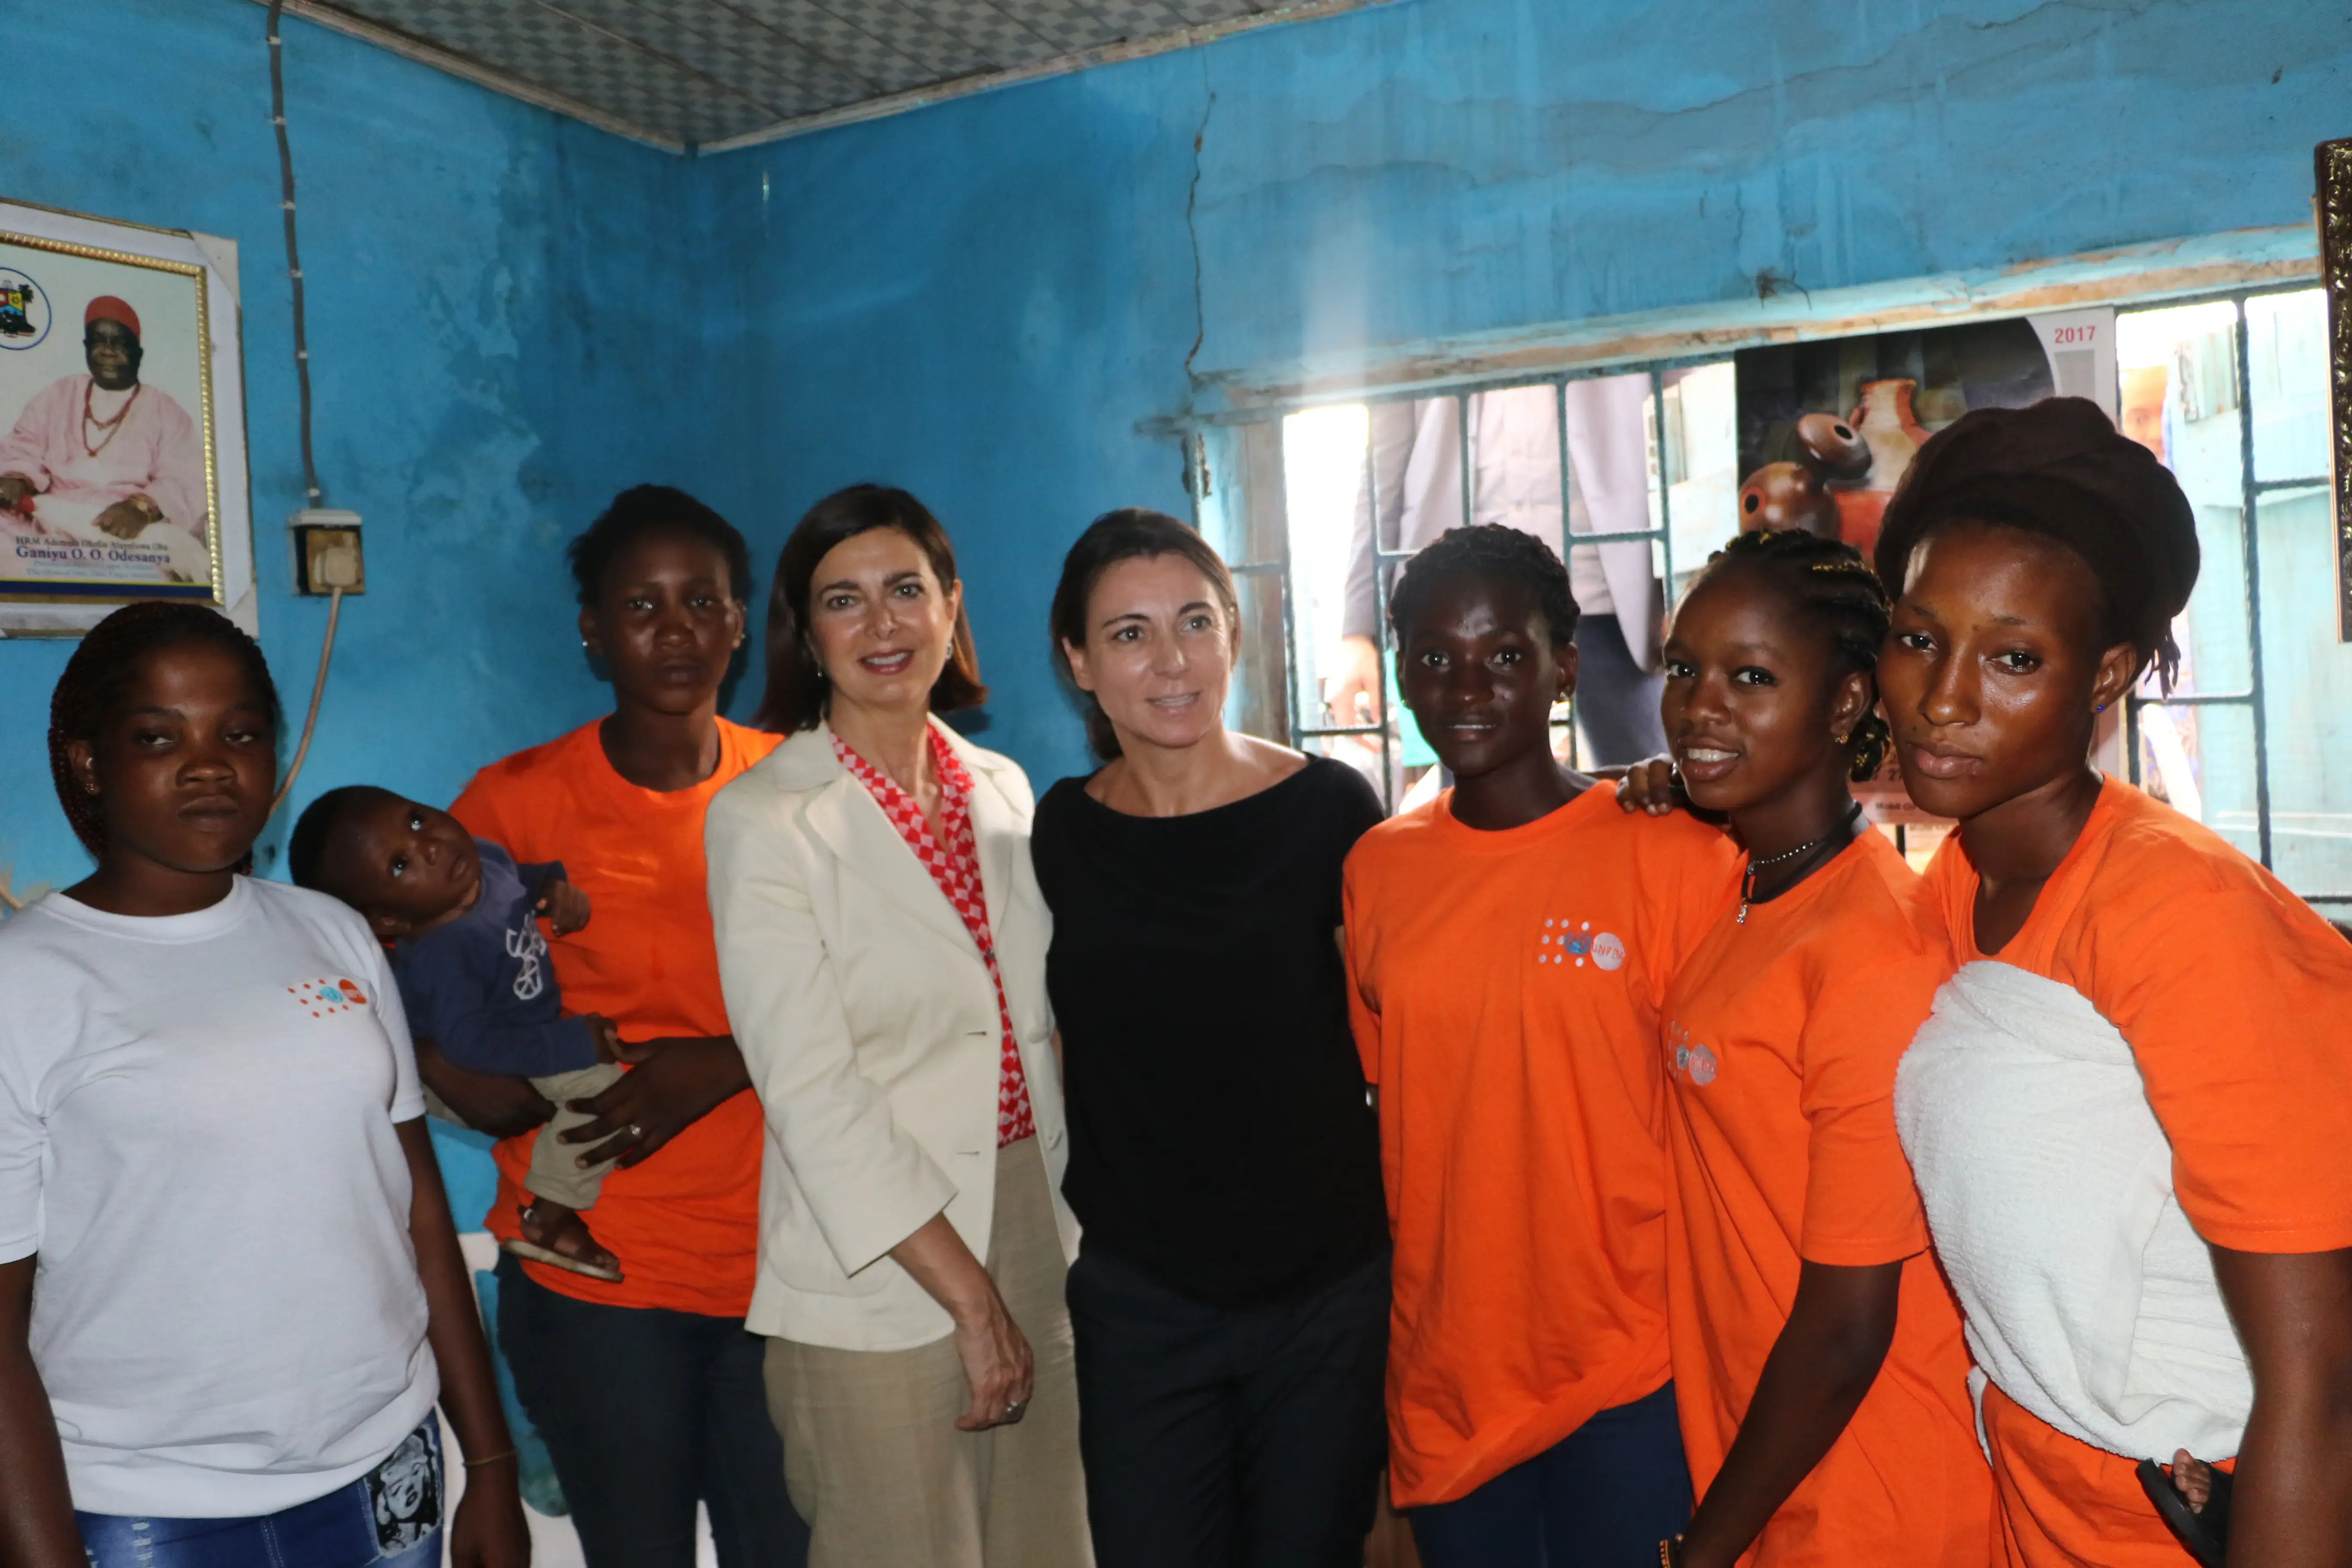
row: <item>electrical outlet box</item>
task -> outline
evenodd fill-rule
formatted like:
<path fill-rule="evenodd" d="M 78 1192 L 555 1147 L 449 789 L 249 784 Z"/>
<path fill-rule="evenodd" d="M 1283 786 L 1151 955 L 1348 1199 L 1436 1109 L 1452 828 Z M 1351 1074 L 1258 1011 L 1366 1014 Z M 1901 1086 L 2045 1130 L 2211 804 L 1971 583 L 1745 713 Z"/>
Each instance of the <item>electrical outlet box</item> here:
<path fill-rule="evenodd" d="M 295 588 L 299 595 L 321 596 L 341 589 L 346 595 L 364 594 L 364 570 L 360 514 L 346 510 L 310 508 L 289 518 L 293 548 Z"/>

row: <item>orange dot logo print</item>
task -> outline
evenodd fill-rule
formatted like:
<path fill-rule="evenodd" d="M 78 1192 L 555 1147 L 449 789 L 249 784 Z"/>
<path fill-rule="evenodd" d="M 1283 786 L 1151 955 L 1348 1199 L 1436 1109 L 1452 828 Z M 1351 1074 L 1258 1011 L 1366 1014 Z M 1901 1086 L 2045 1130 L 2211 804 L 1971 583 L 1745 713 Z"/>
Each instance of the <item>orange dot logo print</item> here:
<path fill-rule="evenodd" d="M 1571 965 L 1580 969 L 1589 965 L 1602 971 L 1616 971 L 1625 963 L 1628 949 L 1622 939 L 1612 931 L 1594 931 L 1591 921 L 1578 921 L 1571 917 L 1546 918 L 1538 936 L 1538 964 Z"/>
<path fill-rule="evenodd" d="M 1691 1040 L 1686 1030 L 1677 1023 L 1669 1028 L 1668 1042 L 1672 1069 L 1686 1078 L 1693 1085 L 1704 1088 L 1717 1077 L 1719 1065 L 1714 1053 L 1706 1045 Z"/>
<path fill-rule="evenodd" d="M 367 995 L 356 982 L 347 977 L 320 977 L 286 987 L 287 992 L 314 1017 L 323 1017 L 367 1005 Z"/>

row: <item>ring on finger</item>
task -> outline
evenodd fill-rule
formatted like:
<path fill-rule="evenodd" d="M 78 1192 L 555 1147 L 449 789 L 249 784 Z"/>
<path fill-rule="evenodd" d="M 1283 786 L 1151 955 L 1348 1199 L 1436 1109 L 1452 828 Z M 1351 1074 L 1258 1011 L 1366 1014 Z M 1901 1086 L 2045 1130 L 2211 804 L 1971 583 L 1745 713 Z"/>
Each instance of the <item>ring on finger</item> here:
<path fill-rule="evenodd" d="M 1012 1401 L 1006 1405 L 1003 1418 L 1008 1422 L 1019 1421 L 1025 1409 L 1026 1401 Z"/>
<path fill-rule="evenodd" d="M 631 1139 L 635 1142 L 643 1142 L 646 1135 L 645 1131 L 641 1124 L 633 1122 L 626 1125 L 625 1130 Z"/>

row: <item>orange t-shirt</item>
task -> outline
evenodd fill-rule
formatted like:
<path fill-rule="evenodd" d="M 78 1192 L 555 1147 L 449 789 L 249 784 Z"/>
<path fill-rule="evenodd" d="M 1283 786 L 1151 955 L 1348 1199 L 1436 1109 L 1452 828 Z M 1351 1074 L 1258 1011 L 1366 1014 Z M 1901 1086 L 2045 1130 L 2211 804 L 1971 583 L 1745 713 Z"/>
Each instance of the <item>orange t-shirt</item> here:
<path fill-rule="evenodd" d="M 1973 943 L 1977 876 L 1958 834 L 1947 840 L 1927 870 L 1960 964 L 1988 957 L 2075 988 L 2129 1043 L 2152 1109 L 2172 1148 L 2175 1194 L 2198 1233 L 2210 1244 L 2256 1253 L 2310 1253 L 2352 1246 L 2352 1165 L 2342 1155 L 2352 1129 L 2344 1087 L 2352 1080 L 2352 1028 L 2342 1002 L 2352 991 L 2352 947 L 2277 879 L 2210 831 L 2129 785 L 2109 779 L 2075 844 L 2045 883 L 2022 929 L 1995 955 Z M 1991 1390 L 1983 1405 L 2010 1563 L 2032 1568 L 2178 1568 L 2182 1552 L 2137 1487 L 2135 1458 L 2114 1456 L 2061 1433 Z"/>
<path fill-rule="evenodd" d="M 1669 1293 L 1675 1396 L 1694 1481 L 1702 1498 L 1720 1470 L 1795 1300 L 1802 1261 L 1851 1268 L 1904 1262 L 1895 1338 L 1878 1376 L 1835 1445 L 1780 1508 L 1742 1562 L 1759 1568 L 1885 1563 L 1920 1568 L 1985 1568 L 1991 1556 L 1992 1480 L 1976 1439 L 1958 1310 L 1928 1251 L 1925 1217 L 1895 1129 L 1892 1103 L 1896 1064 L 1950 968 L 1943 922 L 1920 879 L 1883 836 L 1869 830 L 1804 882 L 1737 920 L 1737 878 L 1713 900 L 1714 926 L 1671 982 L 1662 1015 L 1675 1192 L 1669 1213 Z"/>
<path fill-rule="evenodd" d="M 562 861 L 568 879 L 591 899 L 591 921 L 581 931 L 550 942 L 565 1013 L 610 1016 L 625 1040 L 729 1035 L 707 897 L 702 821 L 715 792 L 772 752 L 781 738 L 720 721 L 720 762 L 710 778 L 691 788 L 663 794 L 627 783 L 610 765 L 595 721 L 480 770 L 450 810 L 471 832 L 501 844 L 520 862 Z M 626 1279 L 616 1286 L 527 1260 L 530 1278 L 561 1294 L 603 1304 L 741 1318 L 748 1310 L 755 1276 L 759 1180 L 764 1125 L 760 1101 L 748 1088 L 718 1106 L 639 1166 L 610 1169 L 589 1220 L 599 1243 L 618 1257 Z M 502 1238 L 515 1236 L 536 1131 L 498 1143 L 499 1191 L 486 1227 Z"/>
<path fill-rule="evenodd" d="M 1345 873 L 1350 1010 L 1367 1079 L 1378 1086 L 1383 1168 L 1395 1249 L 1388 1396 L 1394 1500 L 1401 1508 L 1452 1500 L 1561 1441 L 1598 1412 L 1649 1395 L 1666 1382 L 1664 1088 L 1654 1046 L 1664 982 L 1701 929 L 1705 911 L 1679 890 L 1720 883 L 1734 856 L 1723 835 L 1687 817 L 1626 816 L 1604 784 L 1528 826 L 1492 833 L 1465 827 L 1450 814 L 1451 795 L 1371 829 L 1348 858 Z"/>

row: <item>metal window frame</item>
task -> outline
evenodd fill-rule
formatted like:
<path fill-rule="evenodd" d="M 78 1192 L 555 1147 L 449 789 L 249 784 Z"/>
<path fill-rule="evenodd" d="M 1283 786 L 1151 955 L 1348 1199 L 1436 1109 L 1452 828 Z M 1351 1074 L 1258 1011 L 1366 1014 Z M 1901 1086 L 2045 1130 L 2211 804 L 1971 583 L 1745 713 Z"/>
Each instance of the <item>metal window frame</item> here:
<path fill-rule="evenodd" d="M 2254 452 L 2255 416 L 2247 302 L 2256 298 L 2310 290 L 2312 283 L 2299 280 L 2291 284 L 2241 288 L 2187 298 L 2116 303 L 2118 312 L 2227 301 L 2232 306 L 2232 374 L 2237 409 L 2241 471 L 2240 527 L 2249 679 L 2242 691 L 2147 695 L 2137 685 L 2125 702 L 2123 734 L 2127 779 L 2136 785 L 2143 784 L 2141 712 L 2147 708 L 2235 708 L 2248 711 L 2252 734 L 2256 858 L 2266 869 L 2274 864 L 2268 737 L 2268 694 L 2263 664 L 2263 632 L 2258 510 L 2263 496 L 2290 490 L 2332 488 L 2328 475 L 2273 480 L 2257 478 Z M 2352 904 L 2352 892 L 2298 892 L 2306 903 Z"/>
<path fill-rule="evenodd" d="M 1475 515 L 1475 432 L 1468 399 L 1484 393 L 1547 384 L 1554 387 L 1565 530 L 1570 479 L 1566 418 L 1566 384 L 1574 380 L 1641 373 L 1650 376 L 1651 447 L 1658 465 L 1656 523 L 1647 530 L 1573 535 L 1573 543 L 1651 542 L 1659 550 L 1663 590 L 1669 611 L 1675 600 L 1669 430 L 1664 402 L 1666 373 L 1729 360 L 1738 350 L 1728 345 L 1717 352 L 1589 365 L 1541 374 L 1500 375 L 1438 386 L 1367 387 L 1355 395 L 1328 392 L 1309 399 L 1273 402 L 1197 424 L 1186 432 L 1195 485 L 1196 519 L 1213 482 L 1203 445 L 1209 428 L 1271 427 L 1276 433 L 1275 482 L 1284 482 L 1279 432 L 1284 418 L 1312 407 L 1454 399 L 1461 437 L 1465 519 Z M 2123 735 L 2127 778 L 2138 785 L 2142 774 L 2140 711 L 2147 707 L 2232 707 L 2250 711 L 2253 735 L 2257 858 L 2266 868 L 2273 862 L 2266 686 L 2263 663 L 2258 503 L 2271 492 L 2331 487 L 2329 475 L 2270 480 L 2255 477 L 2254 416 L 2247 301 L 2260 297 L 2309 290 L 2315 280 L 2297 276 L 2193 292 L 2155 288 L 2143 294 L 2121 289 L 2106 300 L 2119 313 L 2226 301 L 2232 305 L 2242 492 L 2240 510 L 2250 678 L 2245 690 L 2147 696 L 2136 688 L 2125 703 Z M 1381 647 L 1374 720 L 1370 724 L 1307 723 L 1296 602 L 1286 515 L 1277 556 L 1236 563 L 1236 575 L 1276 575 L 1282 598 L 1281 675 L 1288 743 L 1302 750 L 1311 741 L 1354 735 L 1380 736 L 1383 805 L 1393 811 L 1394 738 L 1389 721 L 1392 701 L 1387 606 L 1390 570 L 1412 555 L 1374 538 L 1374 592 Z M 1378 527 L 1378 492 L 1371 443 L 1367 440 L 1364 491 Z M 2352 904 L 2352 891 L 2314 891 L 2297 895 L 2313 904 Z M 1834 329 L 1799 337 L 1828 340 L 1853 334 Z M 1573 703 L 1554 727 L 1574 730 Z M 2015 312 L 1992 308 L 1980 318 L 1992 321 Z"/>
<path fill-rule="evenodd" d="M 1668 370 L 1721 363 L 1728 356 L 1708 356 L 1545 376 L 1507 378 L 1440 390 L 1373 395 L 1352 400 L 1366 405 L 1454 400 L 1461 458 L 1462 514 L 1465 521 L 1475 515 L 1475 423 L 1471 417 L 1471 399 L 1484 393 L 1550 386 L 1559 458 L 1561 513 L 1565 541 L 1579 545 L 1644 542 L 1659 550 L 1667 608 L 1675 598 L 1667 424 L 1664 416 L 1664 375 Z M 1571 471 L 1567 429 L 1567 384 L 1573 381 L 1645 373 L 1649 379 L 1649 418 L 1659 475 L 1657 522 L 1649 529 L 1568 535 Z M 1305 667 L 1297 640 L 1296 584 L 1290 574 L 1286 532 L 1281 563 L 1252 562 L 1232 570 L 1255 574 L 1280 570 L 1284 607 L 1284 673 L 1289 701 L 1288 744 L 1302 751 L 1309 741 L 1376 733 L 1381 747 L 1381 791 L 1384 809 L 1394 812 L 1395 737 L 1391 721 L 1392 702 L 1391 658 L 1394 652 L 1388 618 L 1389 579 L 1393 569 L 1411 559 L 1415 551 L 1391 549 L 1378 535 L 1380 493 L 1372 442 L 1367 438 L 1364 468 L 1364 498 L 1374 521 L 1373 590 L 1379 650 L 1373 723 L 1366 724 L 1304 722 L 1307 697 L 1298 675 Z M 1568 733 L 1572 759 L 1577 751 L 1573 697 L 1551 726 Z M 1285 408 L 1247 423 L 1278 425 L 1297 408 Z"/>

